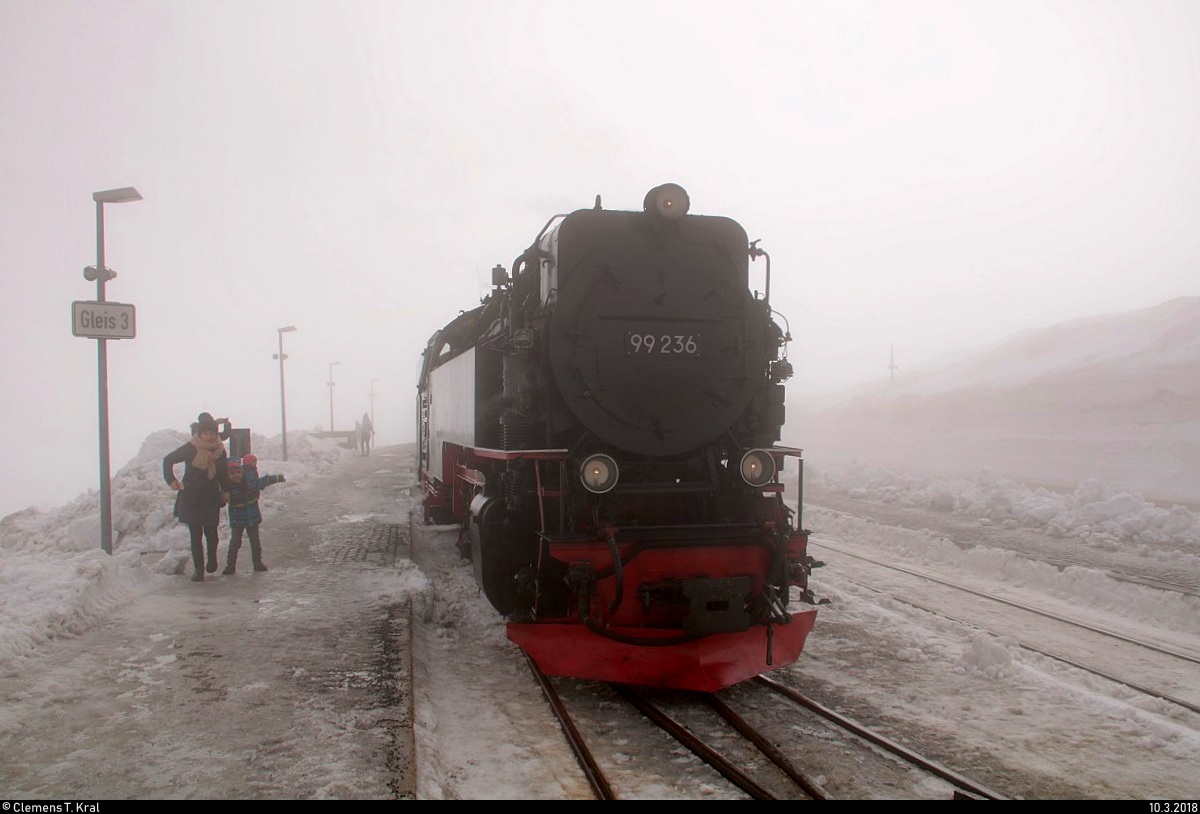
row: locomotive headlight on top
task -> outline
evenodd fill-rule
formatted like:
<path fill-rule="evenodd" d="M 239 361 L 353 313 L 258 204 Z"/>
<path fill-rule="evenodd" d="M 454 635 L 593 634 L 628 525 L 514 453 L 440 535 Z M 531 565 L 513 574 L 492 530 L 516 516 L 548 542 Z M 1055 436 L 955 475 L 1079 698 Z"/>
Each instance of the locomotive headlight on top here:
<path fill-rule="evenodd" d="M 690 207 L 690 200 L 688 195 L 682 187 L 676 184 L 668 183 L 654 188 L 647 193 L 644 202 L 644 211 L 655 213 L 668 220 L 678 220 L 686 214 Z"/>
<path fill-rule="evenodd" d="M 613 458 L 605 454 L 595 454 L 588 457 L 583 463 L 580 469 L 580 477 L 584 486 L 588 491 L 598 494 L 607 493 L 615 487 L 619 477 L 619 467 Z"/>
<path fill-rule="evenodd" d="M 760 449 L 753 449 L 744 454 L 740 463 L 740 474 L 747 484 L 753 487 L 761 487 L 769 483 L 774 479 L 776 472 L 776 467 L 774 459 L 767 451 Z"/>

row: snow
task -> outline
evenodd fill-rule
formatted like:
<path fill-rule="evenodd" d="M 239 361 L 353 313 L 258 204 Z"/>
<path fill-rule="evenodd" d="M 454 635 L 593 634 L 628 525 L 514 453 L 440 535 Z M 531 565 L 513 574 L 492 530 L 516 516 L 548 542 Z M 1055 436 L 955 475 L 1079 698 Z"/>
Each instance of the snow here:
<path fill-rule="evenodd" d="M 1182 297 L 1148 309 L 1078 320 L 1020 334 L 998 344 L 963 355 L 935 369 L 902 370 L 895 378 L 816 400 L 791 397 L 784 441 L 803 448 L 818 466 L 845 465 L 857 460 L 902 469 L 973 476 L 984 469 L 1025 482 L 1069 491 L 1088 478 L 1104 481 L 1119 493 L 1139 493 L 1155 503 L 1200 508 L 1200 377 L 1200 297 Z M 803 355 L 794 362 L 803 377 Z"/>
<path fill-rule="evenodd" d="M 1048 328 L 1024 331 L 954 364 L 939 363 L 936 370 L 927 370 L 893 390 L 890 395 L 894 397 L 907 393 L 931 393 L 967 387 L 1007 388 L 1029 384 L 1047 376 L 1055 376 L 1065 369 L 1143 370 L 1151 367 L 1193 363 L 1200 353 L 1200 297 L 1181 297 L 1152 308 L 1075 320 Z M 1192 392 L 1200 385 L 1200 381 L 1183 379 L 1175 383 L 1176 388 Z"/>
<path fill-rule="evenodd" d="M 1055 537 L 1071 535 L 1098 547 L 1138 544 L 1168 548 L 1169 556 L 1195 568 L 1200 565 L 1200 516 L 1177 503 L 1167 508 L 1148 501 L 1139 493 L 1120 492 L 1104 482 L 1092 478 L 1079 483 L 1073 491 L 1063 494 L 1041 487 L 1030 487 L 985 469 L 973 478 L 948 478 L 900 472 L 884 467 L 856 464 L 820 475 L 818 482 L 856 497 L 980 518 L 986 524 L 1040 529 Z"/>
<path fill-rule="evenodd" d="M 63 635 L 79 635 L 136 595 L 154 589 L 152 574 L 179 574 L 191 563 L 188 530 L 173 517 L 174 495 L 166 488 L 162 475 L 162 458 L 188 440 L 186 434 L 163 429 L 146 437 L 138 454 L 114 475 L 111 494 L 113 537 L 113 556 L 106 555 L 99 547 L 99 496 L 91 490 L 58 509 L 43 511 L 33 507 L 11 514 L 0 520 L 0 581 L 5 587 L 0 614 L 0 670 Z M 294 432 L 290 438 L 288 463 L 279 462 L 281 438 L 251 437 L 252 448 L 258 450 L 260 474 L 286 471 L 290 482 L 270 487 L 271 498 L 281 498 L 294 483 L 330 469 L 349 452 L 332 441 Z M 228 520 L 223 512 L 219 538 L 229 540 Z M 273 500 L 263 500 L 264 520 L 273 512 Z"/>
<path fill-rule="evenodd" d="M 859 625 L 890 641 L 881 657 L 893 666 L 926 671 L 922 693 L 957 698 L 969 689 L 1016 683 L 1027 691 L 1002 722 L 975 701 L 971 715 L 999 741 L 1025 742 L 1034 721 L 1048 730 L 1069 729 L 1081 686 L 1058 678 L 1056 668 L 1034 667 L 1019 644 L 1026 631 L 958 632 L 945 622 L 931 626 L 914 625 L 895 601 L 861 591 L 847 576 L 855 572 L 851 559 L 835 561 L 833 550 L 846 547 L 971 582 L 998 595 L 1032 595 L 1079 616 L 1155 631 L 1156 637 L 1200 650 L 1200 600 L 1142 585 L 1116 582 L 1101 571 L 1081 566 L 1060 568 L 987 545 L 965 547 L 929 530 L 896 528 L 827 509 L 807 508 L 805 524 L 814 528 L 814 552 L 831 563 L 816 573 L 817 592 L 832 598 L 801 662 L 814 682 L 833 681 L 821 666 L 836 664 L 834 626 Z M 170 514 L 171 495 L 161 480 L 161 457 L 184 440 L 178 432 L 164 431 L 148 436 L 138 456 L 119 471 L 113 486 L 116 541 L 111 558 L 97 547 L 97 496 L 91 492 L 54 511 L 25 510 L 0 520 L 0 578 L 6 587 L 0 612 L 0 675 L 13 675 L 63 640 L 82 636 L 139 595 L 157 590 L 163 575 L 182 573 L 188 562 L 187 535 Z M 454 685 L 418 699 L 415 728 L 425 747 L 419 785 L 421 797 L 562 799 L 583 795 L 565 748 L 548 729 L 527 742 L 496 743 L 479 736 L 516 717 L 536 718 L 539 699 L 521 676 L 519 660 L 483 663 L 507 647 L 502 624 L 475 590 L 469 570 L 451 559 L 435 574 L 414 574 L 389 590 L 415 597 L 422 610 L 428 651 L 462 658 L 468 635 L 486 644 L 478 663 L 465 665 L 468 671 L 489 676 L 490 693 L 465 695 Z M 1200 517 L 1182 506 L 1162 507 L 1094 480 L 1058 494 L 985 472 L 972 479 L 922 477 L 859 464 L 844 470 L 810 473 L 814 487 L 888 506 L 912 507 L 979 524 L 1069 535 L 1098 550 L 1129 546 L 1166 565 L 1195 573 L 1200 544 Z M 1194 718 L 1155 698 L 1114 698 L 1112 689 L 1098 682 L 1084 702 L 1109 727 L 1117 726 L 1129 749 L 1193 762 L 1200 757 L 1200 732 Z M 275 460 L 277 439 L 254 438 L 262 472 L 286 470 L 289 479 L 263 505 L 268 520 L 288 491 L 337 468 L 350 453 L 327 441 L 304 436 L 290 441 L 288 463 Z M 363 787 L 352 777 L 339 778 L 337 765 L 322 765 L 327 796 L 353 796 Z M 636 794 L 648 799 L 670 798 L 670 785 L 647 783 Z M 15 734 L 14 705 L 0 715 L 0 736 Z M 335 519 L 334 524 L 359 524 L 370 514 L 349 512 Z M 275 613 L 282 622 L 296 605 L 277 596 Z M 143 670 L 162 670 L 175 658 L 169 651 Z M 433 527 L 429 538 L 453 537 L 454 529 Z M 1146 781 L 1132 796 L 1152 796 L 1156 787 Z M 429 601 L 428 582 L 437 581 L 439 603 Z M 934 728 L 942 724 L 927 712 L 921 720 Z M 904 706 L 903 714 L 921 716 L 916 704 Z M 888 709 L 900 702 L 879 696 Z M 415 665 L 418 681 L 426 667 Z M 1197 793 L 1194 785 L 1176 793 Z"/>
<path fill-rule="evenodd" d="M 1043 654 L 1050 651 L 1200 704 L 1200 670 L 1143 653 L 1116 639 L 1105 653 L 1090 652 L 1080 637 L 1014 605 L 1050 611 L 1200 658 L 1200 515 L 1194 502 L 1162 500 L 1136 487 L 1139 459 L 1127 459 L 1122 483 L 1092 476 L 1033 483 L 994 468 L 921 470 L 809 452 L 803 522 L 812 532 L 811 553 L 827 563 L 812 579 L 816 595 L 828 598 L 800 662 L 779 671 L 836 706 L 867 709 L 896 728 L 893 737 L 934 742 L 968 769 L 1007 765 L 995 788 L 1011 783 L 1023 797 L 1194 798 L 1200 795 L 1200 716 L 1168 700 L 1098 677 Z M 136 658 L 98 634 L 142 598 L 175 590 L 190 567 L 187 532 L 172 516 L 173 495 L 162 481 L 161 458 L 187 439 L 167 429 L 147 436 L 138 454 L 116 473 L 113 485 L 114 554 L 99 550 L 98 495 L 93 491 L 49 512 L 28 508 L 0 521 L 0 682 L 21 682 L 55 655 L 81 642 L 84 657 L 58 660 L 54 675 L 0 709 L 0 749 L 29 761 L 40 747 L 24 739 L 40 710 L 54 707 L 60 687 L 88 685 L 91 670 L 116 669 L 137 680 L 131 694 L 149 692 L 187 651 L 147 627 Z M 355 574 L 356 600 L 368 614 L 410 598 L 414 607 L 414 720 L 417 796 L 424 799 L 573 799 L 587 796 L 571 757 L 496 616 L 453 551 L 454 528 L 428 527 L 414 541 L 428 556 Z M 257 786 L 261 794 L 345 798 L 385 796 L 352 759 L 356 744 L 388 717 L 380 707 L 348 713 L 332 706 L 297 709 L 295 725 L 335 740 L 337 759 L 308 756 L 291 768 L 312 778 L 307 786 Z M 280 509 L 353 463 L 355 452 L 301 432 L 289 437 L 289 461 L 280 461 L 280 438 L 253 437 L 262 473 L 286 472 L 288 481 L 264 492 L 263 515 L 269 524 Z M 318 631 L 337 598 L 320 598 L 322 571 L 289 571 L 285 562 L 252 596 L 257 619 Z M 353 484 L 365 502 L 311 515 L 323 536 L 362 529 L 386 507 L 411 505 Z M 619 748 L 606 756 L 627 797 L 668 800 L 679 793 L 671 773 L 644 775 Z M 201 600 L 216 624 L 240 624 L 239 595 L 214 592 L 248 582 L 195 586 L 212 599 L 156 603 L 155 610 L 171 617 Z M 232 685 L 227 699 L 250 720 L 275 692 L 272 672 Z M 871 796 L 946 797 L 943 786 L 916 780 L 912 787 L 873 789 Z M 1054 368 L 1064 376 L 1093 364 L 1095 354 L 1059 347 Z M 382 455 L 377 469 L 359 461 L 358 477 L 383 485 L 396 480 L 395 462 Z M 205 796 L 199 780 L 163 788 L 164 796 Z M 1161 347 L 1162 312 L 1154 313 L 1154 328 L 1132 332 Z M 836 790 L 853 766 L 830 769 L 820 780 Z M 1086 323 L 1079 342 L 1092 349 L 1130 346 L 1095 342 Z M 951 592 L 928 579 L 960 582 L 975 593 Z M 153 797 L 152 784 L 113 787 Z M 1160 366 L 1138 350 L 1143 372 Z M 115 772 L 137 775 L 115 755 Z M 1191 586 L 1191 593 L 1167 589 L 1172 581 Z M 357 674 L 332 672 L 347 687 Z M 944 397 L 944 389 L 914 398 Z M 289 509 L 304 522 L 304 507 Z M 3 766 L 0 786 L 11 786 Z"/>

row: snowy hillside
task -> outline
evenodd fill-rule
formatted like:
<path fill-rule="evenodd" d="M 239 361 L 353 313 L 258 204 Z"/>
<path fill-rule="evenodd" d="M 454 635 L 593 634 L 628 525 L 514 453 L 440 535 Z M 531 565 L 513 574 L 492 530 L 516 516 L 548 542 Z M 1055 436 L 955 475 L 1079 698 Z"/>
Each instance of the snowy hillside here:
<path fill-rule="evenodd" d="M 1139 311 L 1082 319 L 1015 335 L 1004 342 L 936 368 L 908 371 L 888 382 L 852 390 L 813 404 L 790 404 L 785 440 L 806 449 L 815 466 L 839 466 L 855 460 L 917 470 L 963 473 L 987 469 L 1035 483 L 1067 489 L 1088 478 L 1097 478 L 1165 500 L 1200 503 L 1200 352 L 1200 297 L 1187 297 Z"/>

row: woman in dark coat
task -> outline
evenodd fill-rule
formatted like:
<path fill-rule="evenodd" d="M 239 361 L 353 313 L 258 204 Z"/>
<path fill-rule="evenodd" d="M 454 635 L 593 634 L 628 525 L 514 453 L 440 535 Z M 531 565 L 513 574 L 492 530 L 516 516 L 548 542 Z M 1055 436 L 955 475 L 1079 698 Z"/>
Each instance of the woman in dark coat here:
<path fill-rule="evenodd" d="M 211 573 L 217 571 L 218 528 L 221 508 L 229 501 L 230 485 L 227 454 L 219 435 L 217 421 L 203 413 L 196 425 L 196 432 L 187 443 L 163 458 L 163 479 L 178 493 L 174 512 L 179 520 L 188 526 L 194 567 L 193 581 L 204 581 L 205 560 L 201 537 L 207 542 L 207 571 Z M 174 475 L 174 466 L 180 463 L 186 465 L 182 482 Z"/>

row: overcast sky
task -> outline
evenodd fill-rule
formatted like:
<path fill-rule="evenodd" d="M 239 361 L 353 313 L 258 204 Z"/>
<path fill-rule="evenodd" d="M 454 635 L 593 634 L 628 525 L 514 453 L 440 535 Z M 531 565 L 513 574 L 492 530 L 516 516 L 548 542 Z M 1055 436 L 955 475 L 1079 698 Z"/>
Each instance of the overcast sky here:
<path fill-rule="evenodd" d="M 373 404 L 381 443 L 413 439 L 416 361 L 430 333 L 486 293 L 490 266 L 510 263 L 552 215 L 590 206 L 598 193 L 608 208 L 638 208 L 649 187 L 672 180 L 689 190 L 693 212 L 733 216 L 772 255 L 771 303 L 791 321 L 792 397 L 885 377 L 891 346 L 902 369 L 1067 318 L 1145 307 L 1200 290 L 1200 3 L 1182 2 L 737 2 L 457 2 L 0 0 L 0 367 L 5 373 L 0 412 L 13 439 L 0 515 L 37 501 L 53 506 L 98 483 L 96 341 L 71 335 L 71 301 L 96 298 L 81 269 L 96 262 L 94 191 L 134 185 L 145 200 L 105 208 L 108 299 L 137 307 L 137 338 L 108 343 L 113 472 L 158 428 L 184 429 L 204 409 L 271 436 L 280 432 L 278 327 L 296 325 L 285 337 L 288 429 L 329 427 L 331 362 L 335 426 L 346 429 Z M 761 260 L 751 278 L 762 288 Z"/>

